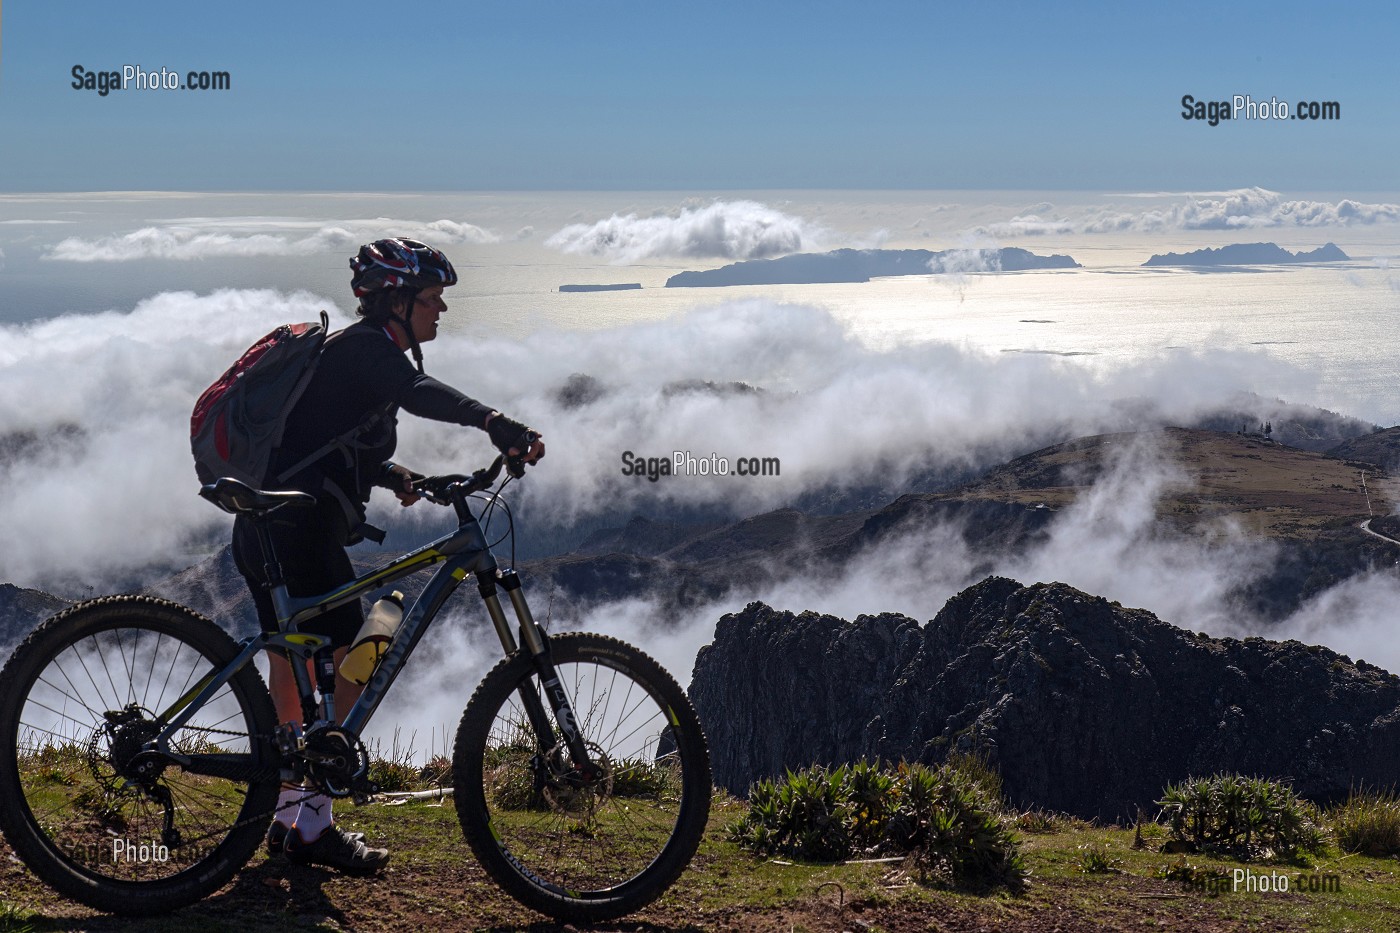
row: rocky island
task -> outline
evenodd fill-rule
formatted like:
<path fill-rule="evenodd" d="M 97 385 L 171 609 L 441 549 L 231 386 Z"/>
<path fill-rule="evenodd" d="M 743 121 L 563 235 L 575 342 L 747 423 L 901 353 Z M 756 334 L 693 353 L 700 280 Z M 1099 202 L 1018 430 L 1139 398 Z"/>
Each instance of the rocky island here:
<path fill-rule="evenodd" d="M 1147 266 L 1226 266 L 1287 264 L 1348 261 L 1350 257 L 1330 241 L 1323 246 L 1308 252 L 1290 252 L 1271 242 L 1267 243 L 1233 244 L 1216 249 L 1207 248 L 1182 254 L 1172 253 L 1154 255 L 1142 265 Z"/>
<path fill-rule="evenodd" d="M 617 284 L 566 284 L 559 287 L 559 292 L 589 292 L 608 291 L 631 290 L 642 288 L 641 283 L 619 283 Z"/>
<path fill-rule="evenodd" d="M 1005 272 L 1080 268 L 1079 264 L 1067 255 L 1041 256 L 1022 249 L 1012 248 L 932 251 L 926 250 L 841 249 L 825 253 L 796 254 L 779 258 L 738 262 L 717 269 L 677 273 L 667 280 L 666 287 L 712 287 L 741 285 L 863 283 L 874 277 L 985 272 Z"/>

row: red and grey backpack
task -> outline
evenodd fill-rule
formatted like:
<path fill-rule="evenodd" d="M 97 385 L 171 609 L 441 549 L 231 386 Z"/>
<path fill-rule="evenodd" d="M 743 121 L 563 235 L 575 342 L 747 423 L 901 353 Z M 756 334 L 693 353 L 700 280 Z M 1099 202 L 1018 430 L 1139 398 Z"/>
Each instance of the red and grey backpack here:
<path fill-rule="evenodd" d="M 363 424 L 329 442 L 297 464 L 274 477 L 267 476 L 272 459 L 282 440 L 288 417 L 314 375 L 328 336 L 329 322 L 325 311 L 318 322 L 283 325 L 259 340 L 199 397 L 191 417 L 191 446 L 200 483 L 207 485 L 222 477 L 231 477 L 254 488 L 283 481 L 335 449 L 349 445 L 369 424 Z"/>

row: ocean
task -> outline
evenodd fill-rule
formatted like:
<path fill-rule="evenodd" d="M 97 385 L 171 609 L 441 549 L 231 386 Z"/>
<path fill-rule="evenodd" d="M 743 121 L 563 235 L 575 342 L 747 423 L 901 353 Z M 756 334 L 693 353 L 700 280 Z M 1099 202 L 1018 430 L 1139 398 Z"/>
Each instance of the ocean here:
<path fill-rule="evenodd" d="M 449 292 L 448 332 L 516 338 L 548 329 L 595 331 L 674 318 L 690 309 L 750 298 L 826 309 L 866 345 L 883 348 L 939 340 L 999 353 L 1051 353 L 1099 368 L 1182 350 L 1240 350 L 1278 361 L 1280 375 L 1254 387 L 1263 394 L 1298 391 L 1300 373 L 1313 378 L 1306 401 L 1387 425 L 1400 422 L 1400 401 L 1390 389 L 1398 344 L 1391 321 L 1400 300 L 1400 224 L 1384 215 L 1370 223 L 1278 223 L 1279 205 L 1395 204 L 1400 195 L 1320 193 L 1250 204 L 1218 224 L 1181 208 L 1224 197 L 1066 192 L 711 192 L 707 193 L 560 192 L 405 194 L 73 194 L 0 196 L 0 324 L 20 324 L 69 314 L 124 313 L 157 293 L 230 289 L 303 290 L 350 313 L 346 260 L 360 241 L 404 230 L 441 245 L 459 266 L 463 283 Z M 854 247 L 945 249 L 1008 246 L 1073 257 L 1083 268 L 1071 271 L 897 277 L 856 284 L 752 286 L 717 289 L 662 289 L 667 276 L 766 253 L 744 249 L 745 227 L 784 225 L 794 252 Z M 1210 271 L 1141 267 L 1150 255 L 1257 241 L 1304 251 L 1334 241 L 1353 259 L 1345 263 Z M 613 230 L 623 248 L 609 252 L 594 233 L 595 252 L 566 252 L 546 241 L 565 227 L 634 215 L 634 226 L 714 203 L 765 206 L 780 218 L 751 217 L 740 207 L 710 220 L 711 229 L 672 231 Z M 560 284 L 640 283 L 639 290 L 560 294 Z"/>

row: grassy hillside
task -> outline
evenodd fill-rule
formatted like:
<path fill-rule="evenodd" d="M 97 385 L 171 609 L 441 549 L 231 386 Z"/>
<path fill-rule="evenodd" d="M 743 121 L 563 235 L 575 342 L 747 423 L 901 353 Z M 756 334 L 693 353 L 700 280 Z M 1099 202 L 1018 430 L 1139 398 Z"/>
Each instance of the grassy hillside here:
<path fill-rule="evenodd" d="M 1159 505 L 1159 516 L 1185 529 L 1226 516 L 1254 533 L 1277 538 L 1304 538 L 1338 521 L 1359 522 L 1370 514 L 1387 515 L 1400 500 L 1392 480 L 1376 465 L 1279 445 L 1259 436 L 1172 428 L 1155 435 L 1161 454 L 1180 471 L 1180 481 L 1169 484 Z M 988 473 L 981 479 L 947 496 L 951 498 L 982 499 L 1059 508 L 1066 506 L 1101 474 L 1106 464 L 1143 438 L 1130 433 L 1088 437 L 1026 455 Z M 1360 475 L 1367 470 L 1365 490 Z"/>
<path fill-rule="evenodd" d="M 1184 858 L 1155 851 L 1165 836 L 1160 827 L 1147 826 L 1147 849 L 1133 849 L 1134 830 L 1061 821 L 1054 832 L 1022 834 L 1030 882 L 1020 893 L 979 894 L 944 890 L 921 882 L 918 866 L 900 861 L 815 865 L 756 858 L 727 840 L 726 829 L 746 811 L 743 803 L 724 797 L 717 800 L 707 837 L 693 866 L 664 898 L 638 915 L 597 929 L 658 931 L 997 930 L 1015 931 L 1142 930 L 1193 931 L 1259 930 L 1392 931 L 1400 927 L 1400 863 L 1328 851 L 1309 866 L 1242 864 L 1207 857 L 1184 856 L 1188 866 L 1287 875 L 1289 893 L 1221 890 L 1214 895 L 1159 876 Z M 551 930 L 559 927 L 517 905 L 491 884 L 465 847 L 450 802 L 444 807 L 426 803 L 346 809 L 341 820 L 394 848 L 391 870 L 377 879 L 350 879 L 258 855 L 233 884 L 204 902 L 171 916 L 136 922 L 98 916 L 47 891 L 0 844 L 0 930 L 127 930 L 191 933 L 242 930 Z M 1305 888 L 1314 876 L 1334 890 L 1299 890 L 1299 875 Z"/>

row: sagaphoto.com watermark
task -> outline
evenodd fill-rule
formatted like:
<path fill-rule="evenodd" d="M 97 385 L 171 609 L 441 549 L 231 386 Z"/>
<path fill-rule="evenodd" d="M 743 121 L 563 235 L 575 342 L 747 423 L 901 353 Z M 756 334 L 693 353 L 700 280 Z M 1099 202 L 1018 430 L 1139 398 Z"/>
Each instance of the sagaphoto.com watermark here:
<path fill-rule="evenodd" d="M 1341 119 L 1341 104 L 1337 101 L 1313 101 L 1303 100 L 1295 102 L 1280 99 L 1276 96 L 1258 100 L 1247 94 L 1234 94 L 1229 99 L 1211 100 L 1197 99 L 1194 95 L 1185 94 L 1180 101 L 1182 119 L 1189 121 L 1201 121 L 1212 127 L 1231 121 L 1336 121 Z"/>
<path fill-rule="evenodd" d="M 724 476 L 755 477 L 775 477 L 781 475 L 780 458 L 751 456 L 728 458 L 713 452 L 706 455 L 697 455 L 689 451 L 673 451 L 669 457 L 644 456 L 627 449 L 621 455 L 621 473 L 625 476 L 643 478 L 655 483 L 664 477 L 682 476 L 693 477 Z"/>
<path fill-rule="evenodd" d="M 231 89 L 231 76 L 229 71 L 191 70 L 185 71 L 163 67 L 156 69 L 146 69 L 139 65 L 127 64 L 112 70 L 90 70 L 80 63 L 71 68 L 71 86 L 74 90 L 95 92 L 98 96 L 105 97 L 115 91 L 137 90 L 148 91 L 226 91 Z"/>
<path fill-rule="evenodd" d="M 1254 870 L 1248 867 L 1227 868 L 1223 866 L 1201 868 L 1179 865 L 1166 872 L 1167 876 L 1178 881 L 1186 891 L 1213 897 L 1225 894 L 1342 894 L 1341 876 L 1337 873 L 1320 871 L 1288 873 L 1271 869 Z"/>

